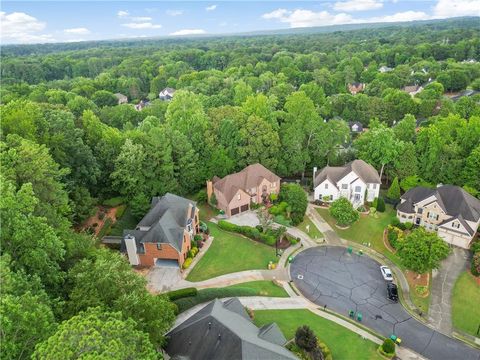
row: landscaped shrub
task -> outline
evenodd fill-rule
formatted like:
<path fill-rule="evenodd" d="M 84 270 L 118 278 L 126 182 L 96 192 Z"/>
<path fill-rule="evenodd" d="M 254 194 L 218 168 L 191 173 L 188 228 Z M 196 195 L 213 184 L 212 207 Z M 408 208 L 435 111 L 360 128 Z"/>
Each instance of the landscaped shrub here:
<path fill-rule="evenodd" d="M 398 227 L 399 223 L 400 225 L 400 220 L 396 217 L 392 218 L 392 219 L 390 223 L 390 225 Z"/>
<path fill-rule="evenodd" d="M 312 329 L 306 325 L 303 325 L 296 330 L 295 337 L 295 341 L 296 345 L 308 352 L 310 352 L 316 348 L 317 346 L 317 338 Z"/>
<path fill-rule="evenodd" d="M 280 203 L 269 208 L 269 213 L 275 216 L 278 215 L 284 215 L 288 206 L 288 203 L 286 202 L 280 202 Z"/>
<path fill-rule="evenodd" d="M 406 222 L 405 221 L 404 226 L 406 230 L 411 230 L 413 227 L 413 223 L 411 222 Z"/>
<path fill-rule="evenodd" d="M 276 241 L 276 236 L 270 233 L 263 233 L 261 234 L 260 235 L 260 239 L 266 244 L 270 246 L 274 246 Z"/>
<path fill-rule="evenodd" d="M 471 271 L 474 276 L 479 276 L 480 274 L 480 251 L 478 251 L 473 255 L 472 260 L 471 267 Z"/>
<path fill-rule="evenodd" d="M 285 218 L 285 216 L 283 215 L 277 215 L 276 217 L 275 215 L 274 221 L 279 224 L 286 226 L 291 226 L 292 224 L 290 220 Z"/>
<path fill-rule="evenodd" d="M 387 230 L 387 237 L 390 244 L 394 249 L 397 249 L 398 245 L 398 241 L 403 238 L 403 231 L 397 227 L 390 225 L 388 225 Z"/>
<path fill-rule="evenodd" d="M 200 203 L 206 203 L 208 199 L 208 196 L 206 190 L 202 189 L 197 194 L 197 201 Z"/>
<path fill-rule="evenodd" d="M 187 258 L 182 265 L 183 270 L 184 269 L 187 269 L 191 264 L 193 260 L 191 257 L 187 257 Z"/>
<path fill-rule="evenodd" d="M 387 193 L 387 197 L 392 200 L 399 200 L 400 196 L 400 186 L 398 181 L 398 177 L 395 177 Z"/>
<path fill-rule="evenodd" d="M 261 234 L 263 232 L 263 228 L 262 225 L 258 225 L 255 227 Z"/>
<path fill-rule="evenodd" d="M 358 207 L 357 210 L 359 212 L 366 212 L 367 210 L 365 206 L 363 205 L 362 205 Z"/>
<path fill-rule="evenodd" d="M 110 207 L 115 207 L 124 204 L 125 201 L 123 197 L 114 197 L 103 201 L 102 205 Z"/>
<path fill-rule="evenodd" d="M 197 255 L 199 250 L 198 251 L 198 247 L 193 247 L 192 246 L 191 251 L 193 255 L 194 256 L 196 256 Z"/>
<path fill-rule="evenodd" d="M 376 208 L 378 210 L 376 211 L 383 212 L 385 211 L 385 203 L 383 198 L 381 197 L 379 197 L 378 200 Z"/>
<path fill-rule="evenodd" d="M 115 215 L 116 219 L 121 219 L 124 214 L 127 207 L 126 205 L 119 205 L 117 209 Z"/>
<path fill-rule="evenodd" d="M 219 228 L 226 231 L 239 233 L 253 240 L 261 241 L 268 245 L 273 246 L 275 243 L 278 236 L 277 230 L 268 229 L 266 232 L 261 233 L 258 228 L 247 226 L 240 226 L 227 222 L 229 221 L 221 220 L 218 223 Z"/>
<path fill-rule="evenodd" d="M 203 239 L 201 235 L 197 234 L 195 235 L 194 236 L 194 241 L 199 242 L 197 241 L 202 241 L 202 239 Z"/>
<path fill-rule="evenodd" d="M 378 197 L 376 197 L 373 202 L 372 205 L 373 208 L 377 209 L 378 203 Z"/>
<path fill-rule="evenodd" d="M 278 198 L 278 195 L 274 193 L 271 193 L 270 196 L 270 201 L 272 202 L 276 202 Z"/>
<path fill-rule="evenodd" d="M 331 352 L 331 351 L 327 345 L 325 343 L 318 341 L 318 346 L 321 350 L 324 358 L 324 360 L 332 360 L 333 358 Z"/>
<path fill-rule="evenodd" d="M 210 202 L 209 200 L 210 206 L 211 204 L 214 208 L 217 204 L 217 202 L 216 195 L 213 193 L 210 198 Z"/>
<path fill-rule="evenodd" d="M 390 338 L 386 338 L 381 346 L 382 349 L 385 353 L 390 355 L 395 353 L 395 343 Z"/>
<path fill-rule="evenodd" d="M 175 301 L 175 300 L 187 297 L 196 296 L 198 292 L 196 288 L 192 287 L 188 288 L 187 288 L 171 291 L 165 294 L 171 301 Z"/>
<path fill-rule="evenodd" d="M 240 227 L 236 225 L 224 220 L 220 220 L 219 222 L 218 220 L 218 227 L 223 230 L 232 232 L 236 232 L 239 230 L 236 230 Z"/>
<path fill-rule="evenodd" d="M 351 224 L 359 219 L 359 213 L 355 210 L 350 202 L 345 198 L 341 197 L 333 202 L 330 207 L 329 210 L 330 215 L 335 219 L 340 226 L 345 226 Z"/>

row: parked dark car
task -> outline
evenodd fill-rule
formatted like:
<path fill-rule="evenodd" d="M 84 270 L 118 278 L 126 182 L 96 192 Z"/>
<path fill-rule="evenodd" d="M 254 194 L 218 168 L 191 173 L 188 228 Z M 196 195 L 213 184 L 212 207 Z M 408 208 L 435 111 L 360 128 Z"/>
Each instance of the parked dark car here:
<path fill-rule="evenodd" d="M 387 284 L 387 297 L 388 299 L 393 301 L 396 302 L 398 301 L 398 290 L 396 284 L 390 282 L 388 283 Z"/>

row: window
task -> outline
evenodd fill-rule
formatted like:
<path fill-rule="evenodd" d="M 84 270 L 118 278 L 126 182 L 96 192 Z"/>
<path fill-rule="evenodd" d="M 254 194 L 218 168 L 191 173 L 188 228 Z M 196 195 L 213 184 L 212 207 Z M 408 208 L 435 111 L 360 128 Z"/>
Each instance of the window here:
<path fill-rule="evenodd" d="M 417 210 L 418 214 L 422 214 L 423 212 L 423 208 L 418 208 L 418 212 Z"/>
<path fill-rule="evenodd" d="M 458 223 L 453 222 L 452 225 L 453 228 L 458 228 L 456 229 L 460 228 L 460 224 Z"/>
<path fill-rule="evenodd" d="M 271 184 L 271 188 L 275 188 L 276 187 L 276 183 L 274 182 L 272 183 Z"/>
<path fill-rule="evenodd" d="M 342 189 L 348 189 L 348 184 L 342 184 L 341 188 L 342 186 Z"/>
<path fill-rule="evenodd" d="M 432 220 L 438 220 L 439 216 L 439 215 L 434 212 L 429 212 L 428 214 L 427 212 L 427 217 Z"/>
<path fill-rule="evenodd" d="M 328 189 L 328 183 L 325 184 L 325 189 Z"/>
<path fill-rule="evenodd" d="M 373 189 L 376 189 L 377 188 L 377 184 L 372 184 Z"/>
<path fill-rule="evenodd" d="M 360 191 L 361 193 L 361 186 L 356 186 L 355 188 L 355 192 L 359 193 Z"/>
<path fill-rule="evenodd" d="M 242 194 L 238 193 L 237 198 L 239 201 L 241 199 L 241 195 Z"/>
<path fill-rule="evenodd" d="M 161 243 L 157 243 L 157 248 L 158 250 L 162 250 L 162 244 Z"/>
<path fill-rule="evenodd" d="M 333 195 L 330 195 L 330 200 L 333 200 Z"/>

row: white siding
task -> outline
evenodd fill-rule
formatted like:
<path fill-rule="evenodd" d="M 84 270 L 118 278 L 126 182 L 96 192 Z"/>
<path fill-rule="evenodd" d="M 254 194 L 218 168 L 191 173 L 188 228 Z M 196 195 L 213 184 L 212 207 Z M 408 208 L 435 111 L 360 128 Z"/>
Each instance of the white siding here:
<path fill-rule="evenodd" d="M 339 193 L 337 187 L 331 182 L 327 179 L 326 180 L 317 186 L 314 191 L 314 198 L 317 200 L 321 200 L 325 196 L 333 196 L 332 201 L 336 200 L 339 196 Z M 327 188 L 325 188 L 325 185 L 327 185 Z"/>

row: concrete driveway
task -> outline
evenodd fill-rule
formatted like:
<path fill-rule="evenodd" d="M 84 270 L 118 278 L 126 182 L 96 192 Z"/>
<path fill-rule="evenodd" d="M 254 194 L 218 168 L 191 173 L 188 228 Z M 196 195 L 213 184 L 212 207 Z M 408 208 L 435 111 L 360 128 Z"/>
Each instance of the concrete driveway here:
<path fill-rule="evenodd" d="M 155 266 L 157 267 L 152 267 L 147 276 L 148 285 L 151 289 L 155 291 L 162 292 L 168 291 L 175 286 L 177 286 L 180 282 L 184 281 L 181 276 L 179 267 L 165 266 Z"/>
<path fill-rule="evenodd" d="M 256 213 L 256 212 L 250 210 L 230 217 L 231 218 L 225 219 L 229 222 L 240 226 L 249 226 L 254 227 L 260 224 L 258 217 Z"/>
<path fill-rule="evenodd" d="M 327 305 L 328 308 L 347 316 L 350 310 L 362 313 L 363 317 L 362 323 L 384 336 L 389 336 L 393 333 L 400 337 L 405 346 L 430 359 L 439 360 L 480 360 L 480 351 L 474 349 L 461 342 L 446 336 L 430 328 L 410 316 L 400 303 L 393 303 L 386 298 L 386 283 L 381 275 L 379 268 L 380 264 L 365 255 L 348 254 L 346 247 L 323 246 L 308 249 L 298 254 L 291 265 L 290 272 L 291 277 L 297 287 L 306 298 L 321 306 Z"/>

